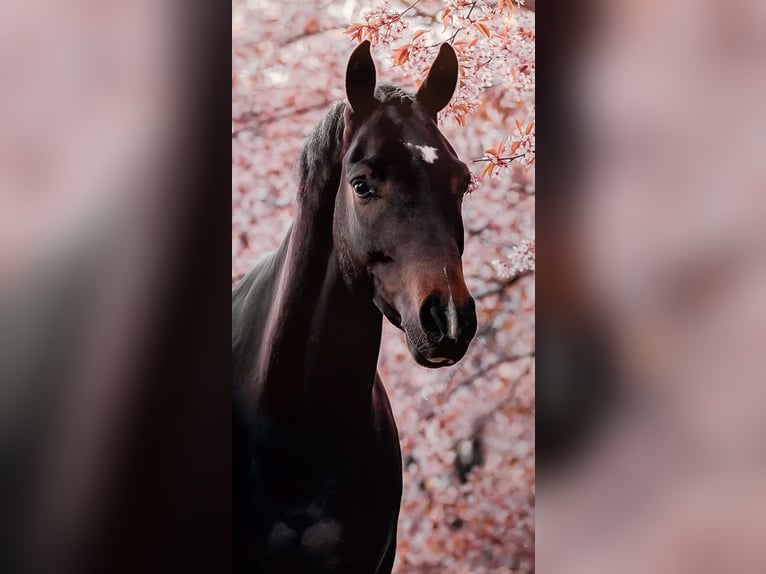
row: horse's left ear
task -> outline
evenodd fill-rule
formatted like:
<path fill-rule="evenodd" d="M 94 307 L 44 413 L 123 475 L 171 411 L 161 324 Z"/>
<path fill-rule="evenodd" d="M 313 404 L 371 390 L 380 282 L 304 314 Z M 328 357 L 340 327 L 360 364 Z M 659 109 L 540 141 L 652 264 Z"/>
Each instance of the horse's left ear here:
<path fill-rule="evenodd" d="M 370 112 L 376 101 L 374 95 L 376 80 L 375 66 L 370 51 L 370 41 L 364 41 L 354 50 L 349 59 L 346 72 L 346 95 L 353 113 L 363 116 Z"/>
<path fill-rule="evenodd" d="M 430 70 L 425 80 L 416 94 L 416 98 L 432 117 L 436 120 L 437 113 L 448 104 L 454 93 L 458 78 L 458 60 L 455 51 L 447 42 L 441 45 L 439 53 Z"/>

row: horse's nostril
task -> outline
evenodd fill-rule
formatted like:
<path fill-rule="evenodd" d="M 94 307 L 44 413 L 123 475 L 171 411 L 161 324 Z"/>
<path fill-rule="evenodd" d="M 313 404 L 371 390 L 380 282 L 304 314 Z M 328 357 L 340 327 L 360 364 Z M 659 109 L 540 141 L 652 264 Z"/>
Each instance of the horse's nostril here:
<path fill-rule="evenodd" d="M 459 306 L 437 294 L 432 294 L 424 300 L 419 312 L 419 316 L 421 327 L 429 342 L 435 357 L 453 357 L 462 354 L 475 334 L 476 328 L 475 304 L 470 298 Z"/>
<path fill-rule="evenodd" d="M 440 298 L 436 295 L 431 295 L 425 299 L 421 306 L 419 316 L 421 327 L 429 338 L 436 341 L 440 341 L 444 336 L 448 328 L 448 322 L 446 314 L 441 303 Z"/>

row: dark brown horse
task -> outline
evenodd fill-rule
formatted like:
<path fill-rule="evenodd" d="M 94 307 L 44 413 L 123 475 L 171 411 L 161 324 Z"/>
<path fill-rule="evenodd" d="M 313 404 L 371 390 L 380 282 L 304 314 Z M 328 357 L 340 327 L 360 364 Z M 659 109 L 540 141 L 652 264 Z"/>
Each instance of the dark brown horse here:
<path fill-rule="evenodd" d="M 437 127 L 436 115 L 450 101 L 457 82 L 458 62 L 452 47 L 443 45 L 423 85 L 414 97 L 392 86 L 378 86 L 368 43 L 364 42 L 351 54 L 346 73 L 347 102 L 334 105 L 311 135 L 302 152 L 294 222 L 280 247 L 260 261 L 234 290 L 232 303 L 234 510 L 234 553 L 237 572 L 389 574 L 394 563 L 397 523 L 402 490 L 402 468 L 398 436 L 387 394 L 377 373 L 383 314 L 405 333 L 410 350 L 417 363 L 434 369 L 460 361 L 476 331 L 476 310 L 462 273 L 463 228 L 460 206 L 471 175 Z"/>

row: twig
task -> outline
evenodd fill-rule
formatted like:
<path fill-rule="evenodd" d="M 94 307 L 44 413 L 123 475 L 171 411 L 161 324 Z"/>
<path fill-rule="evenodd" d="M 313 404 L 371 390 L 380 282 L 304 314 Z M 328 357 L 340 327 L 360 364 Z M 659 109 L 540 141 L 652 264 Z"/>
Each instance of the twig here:
<path fill-rule="evenodd" d="M 515 396 L 515 392 L 519 382 L 530 373 L 533 364 L 529 364 L 525 369 L 523 373 L 516 377 L 509 387 L 506 396 L 485 413 L 474 420 L 473 427 L 473 431 L 471 439 L 475 439 L 482 434 L 487 423 L 494 413 L 506 407 Z M 530 355 L 534 358 L 534 352 Z"/>
<path fill-rule="evenodd" d="M 421 0 L 415 0 L 415 2 L 407 7 L 405 10 L 400 13 L 399 14 L 399 18 L 400 18 L 405 14 L 416 6 Z"/>
<path fill-rule="evenodd" d="M 471 375 L 453 384 L 451 384 L 440 394 L 439 403 L 442 404 L 448 400 L 460 387 L 468 385 L 504 364 L 511 362 L 515 362 L 524 359 L 535 357 L 535 351 L 520 355 L 516 355 L 504 356 L 492 362 L 478 370 Z"/>
<path fill-rule="evenodd" d="M 508 162 L 522 157 L 526 154 L 521 154 L 509 157 L 500 157 L 493 159 L 488 157 L 477 159 L 472 160 L 472 162 L 476 162 L 499 161 Z"/>
<path fill-rule="evenodd" d="M 466 21 L 467 19 L 470 23 L 474 22 L 470 18 L 472 12 L 479 0 L 477 0 L 472 3 L 468 13 L 466 16 Z M 449 39 L 447 42 L 452 43 L 460 32 L 466 27 L 462 26 L 457 29 Z"/>
<path fill-rule="evenodd" d="M 442 392 L 438 394 L 438 398 L 434 404 L 445 404 L 457 390 L 458 388 L 469 385 L 476 380 L 486 375 L 502 365 L 511 362 L 515 362 L 519 360 L 535 357 L 535 352 L 520 355 L 510 355 L 504 356 L 486 365 L 467 377 L 456 382 L 452 381 Z M 437 409 L 433 408 L 424 416 L 424 420 L 429 420 L 437 415 Z"/>
<path fill-rule="evenodd" d="M 322 34 L 327 32 L 343 30 L 348 26 L 344 25 L 320 29 L 314 31 L 301 33 L 290 37 L 280 42 L 279 47 L 283 47 L 296 42 L 303 39 Z"/>
<path fill-rule="evenodd" d="M 333 102 L 325 101 L 315 104 L 292 110 L 289 106 L 282 107 L 267 113 L 274 114 L 283 111 L 289 112 L 281 115 L 270 115 L 262 119 L 257 119 L 231 132 L 234 139 L 241 132 L 252 130 L 261 126 L 269 124 L 286 118 L 295 115 L 300 115 L 311 112 L 316 110 L 325 108 Z M 265 113 L 254 114 L 256 118 L 265 115 Z"/>
<path fill-rule="evenodd" d="M 401 20 L 402 16 L 415 7 L 421 0 L 414 0 L 416 1 L 401 12 L 397 13 L 390 21 L 379 24 L 375 26 L 367 24 L 362 24 L 361 27 L 364 28 L 373 28 L 377 29 L 385 26 L 389 26 L 395 22 Z"/>
<path fill-rule="evenodd" d="M 476 5 L 478 0 L 474 2 L 473 2 L 469 11 L 466 18 L 467 19 L 470 21 L 470 17 L 472 12 Z"/>

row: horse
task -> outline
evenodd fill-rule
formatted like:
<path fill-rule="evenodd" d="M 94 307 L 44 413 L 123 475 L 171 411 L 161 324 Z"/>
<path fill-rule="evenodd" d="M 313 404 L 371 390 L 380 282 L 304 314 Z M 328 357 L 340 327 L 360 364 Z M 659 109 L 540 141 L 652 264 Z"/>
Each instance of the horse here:
<path fill-rule="evenodd" d="M 232 291 L 233 492 L 234 564 L 237 572 L 390 574 L 395 558 L 397 526 L 402 493 L 402 462 L 398 434 L 389 400 L 377 370 L 383 317 L 404 332 L 412 358 L 419 364 L 434 369 L 456 364 L 464 355 L 476 331 L 476 306 L 465 283 L 462 267 L 464 236 L 461 207 L 471 179 L 470 172 L 437 127 L 437 114 L 450 102 L 458 80 L 458 59 L 451 45 L 444 44 L 415 96 L 389 84 L 376 85 L 376 69 L 366 40 L 353 51 L 346 67 L 346 100 L 333 105 L 306 141 L 298 163 L 299 181 L 293 221 L 279 249 L 263 257 Z"/>

